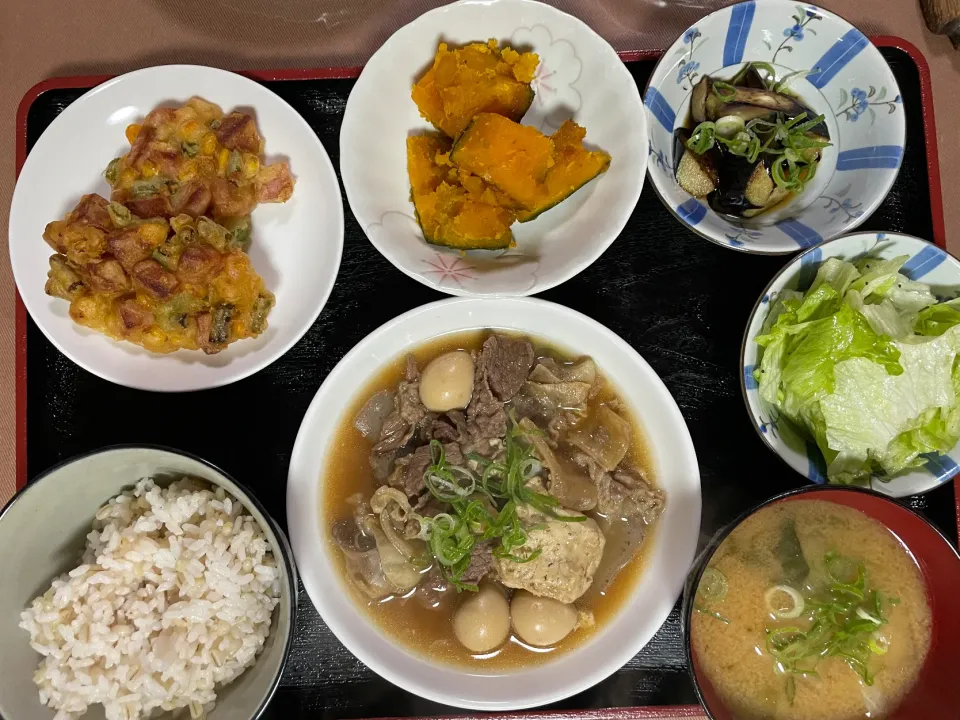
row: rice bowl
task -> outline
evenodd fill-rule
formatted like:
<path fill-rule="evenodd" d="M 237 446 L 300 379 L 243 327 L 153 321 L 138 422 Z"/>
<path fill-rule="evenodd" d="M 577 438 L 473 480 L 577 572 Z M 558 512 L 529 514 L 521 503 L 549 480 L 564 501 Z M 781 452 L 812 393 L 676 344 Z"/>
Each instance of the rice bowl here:
<path fill-rule="evenodd" d="M 285 538 L 256 502 L 241 487 L 202 461 L 154 448 L 114 448 L 64 464 L 28 486 L 0 515 L 0 541 L 9 547 L 16 536 L 20 553 L 7 555 L 2 571 L 21 579 L 17 586 L 0 588 L 0 640 L 6 650 L 0 660 L 0 713 L 5 717 L 53 717 L 60 720 L 82 716 L 93 703 L 105 706 L 90 715 L 127 720 L 163 716 L 219 718 L 255 718 L 262 712 L 276 688 L 290 644 L 295 608 L 295 572 Z"/>

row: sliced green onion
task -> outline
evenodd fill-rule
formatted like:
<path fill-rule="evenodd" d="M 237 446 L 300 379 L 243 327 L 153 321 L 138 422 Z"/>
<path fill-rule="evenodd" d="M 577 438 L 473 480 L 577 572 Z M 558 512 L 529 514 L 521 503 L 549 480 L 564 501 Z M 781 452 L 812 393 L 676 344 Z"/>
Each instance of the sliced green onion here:
<path fill-rule="evenodd" d="M 799 70 L 797 71 L 791 72 L 775 83 L 771 89 L 775 92 L 782 93 L 785 88 L 795 79 L 799 77 L 805 77 L 809 75 L 814 71 L 810 70 Z"/>
<path fill-rule="evenodd" d="M 703 122 L 696 127 L 686 145 L 688 149 L 701 156 L 715 145 L 715 123 L 711 122 Z"/>
<path fill-rule="evenodd" d="M 868 646 L 873 653 L 877 655 L 885 655 L 889 649 L 889 640 L 884 636 L 877 633 L 872 633 L 868 641 Z"/>
<path fill-rule="evenodd" d="M 727 82 L 721 81 L 714 81 L 712 87 L 714 94 L 719 98 L 725 102 L 732 100 L 736 97 L 737 91 L 735 86 Z"/>
<path fill-rule="evenodd" d="M 697 591 L 697 595 L 709 602 L 717 602 L 723 600 L 727 594 L 728 590 L 728 584 L 725 575 L 718 569 L 712 566 L 708 566 L 703 573 Z"/>
<path fill-rule="evenodd" d="M 805 607 L 805 603 L 801 594 L 793 588 L 787 585 L 775 585 L 767 590 L 764 595 L 764 601 L 767 609 L 776 619 L 794 619 L 800 616 L 803 612 Z M 774 605 L 773 601 L 778 593 L 785 594 L 791 598 L 792 606 L 788 610 Z"/>
<path fill-rule="evenodd" d="M 695 605 L 694 608 L 699 613 L 707 615 L 716 619 L 726 624 L 730 625 L 730 620 L 719 613 L 710 610 L 704 607 L 699 605 Z"/>

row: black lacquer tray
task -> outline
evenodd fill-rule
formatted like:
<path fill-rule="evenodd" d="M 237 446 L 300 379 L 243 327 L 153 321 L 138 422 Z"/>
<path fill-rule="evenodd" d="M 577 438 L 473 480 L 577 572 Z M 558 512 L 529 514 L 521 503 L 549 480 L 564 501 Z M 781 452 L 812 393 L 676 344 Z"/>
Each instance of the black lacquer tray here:
<path fill-rule="evenodd" d="M 318 386 L 340 358 L 366 334 L 403 311 L 444 296 L 397 271 L 373 249 L 347 207 L 343 262 L 330 300 L 309 333 L 279 361 L 254 376 L 224 388 L 186 394 L 148 394 L 110 384 L 77 367 L 50 344 L 19 305 L 18 380 L 18 473 L 22 483 L 68 457 L 114 443 L 155 443 L 189 451 L 215 463 L 250 488 L 282 525 L 285 521 L 285 486 L 288 462 L 299 424 Z M 575 308 L 609 327 L 636 348 L 660 375 L 679 404 L 692 433 L 702 472 L 703 503 L 702 542 L 748 507 L 806 482 L 765 447 L 748 419 L 740 389 L 738 362 L 744 326 L 758 295 L 787 258 L 746 255 L 713 245 L 692 233 L 670 216 L 648 183 L 623 234 L 592 267 L 541 297 Z M 350 655 L 324 625 L 301 588 L 294 647 L 280 687 L 264 718 L 418 716 L 456 712 L 412 696 L 379 678 Z M 901 88 L 908 132 L 903 165 L 890 196 L 862 228 L 906 233 L 944 242 L 929 80 L 924 59 L 908 44 L 896 38 L 877 38 Z M 697 700 L 686 668 L 678 606 L 645 649 L 608 680 L 550 709 L 576 710 L 693 704 Z M 355 69 L 250 74 L 290 103 L 316 131 L 336 166 L 339 159 L 339 131 Z M 43 82 L 24 98 L 18 125 L 18 166 L 43 130 L 67 105 L 104 78 L 68 78 Z M 957 508 L 952 482 L 906 502 L 932 520 L 950 539 L 957 540 Z M 622 56 L 642 91 L 658 55 L 650 51 Z M 662 713 L 650 708 L 579 715 L 655 717 Z M 696 715 L 693 708 L 673 708 L 662 715 Z"/>

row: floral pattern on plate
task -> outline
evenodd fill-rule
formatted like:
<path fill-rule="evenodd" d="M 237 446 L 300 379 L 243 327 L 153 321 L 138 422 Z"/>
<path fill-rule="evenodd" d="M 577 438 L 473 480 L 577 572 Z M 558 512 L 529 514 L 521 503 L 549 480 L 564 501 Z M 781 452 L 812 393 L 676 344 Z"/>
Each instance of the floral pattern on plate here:
<path fill-rule="evenodd" d="M 893 99 L 887 99 L 887 87 L 881 87 L 878 92 L 874 86 L 869 86 L 867 91 L 855 86 L 848 95 L 846 89 L 841 89 L 839 102 L 840 108 L 836 113 L 836 117 L 843 117 L 849 122 L 856 122 L 865 113 L 869 113 L 871 126 L 875 123 L 876 117 L 875 107 L 885 108 L 888 114 L 893 114 L 902 103 L 901 95 L 897 94 Z"/>
<path fill-rule="evenodd" d="M 896 80 L 884 58 L 861 32 L 829 11 L 785 0 L 750 0 L 719 9 L 703 18 L 677 38 L 655 70 L 645 94 L 650 150 L 648 173 L 665 205 L 691 230 L 717 244 L 747 253 L 786 254 L 812 247 L 858 226 L 878 207 L 894 182 L 904 152 L 905 121 Z M 778 80 L 790 77 L 790 87 L 816 114 L 824 114 L 832 145 L 824 150 L 818 172 L 802 194 L 752 220 L 732 219 L 714 212 L 705 199 L 693 198 L 675 182 L 673 163 L 674 132 L 688 117 L 692 87 L 706 74 L 729 79 L 748 61 L 774 66 Z"/>
<path fill-rule="evenodd" d="M 510 46 L 521 48 L 530 47 L 538 54 L 540 61 L 531 85 L 535 93 L 534 103 L 526 117 L 527 124 L 533 124 L 546 134 L 550 134 L 567 120 L 573 118 L 582 105 L 582 97 L 575 85 L 581 76 L 582 64 L 572 43 L 566 40 L 554 40 L 549 29 L 542 24 L 518 29 L 511 35 Z"/>

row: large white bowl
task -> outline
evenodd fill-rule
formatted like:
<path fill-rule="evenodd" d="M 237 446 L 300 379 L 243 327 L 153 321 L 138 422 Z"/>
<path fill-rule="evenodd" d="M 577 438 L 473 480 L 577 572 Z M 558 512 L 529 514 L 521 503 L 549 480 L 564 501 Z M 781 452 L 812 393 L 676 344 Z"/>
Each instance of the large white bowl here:
<path fill-rule="evenodd" d="M 144 69 L 111 79 L 77 99 L 52 122 L 31 150 L 19 176 L 10 211 L 9 240 L 11 263 L 18 290 L 33 320 L 56 347 L 81 367 L 107 380 L 134 388 L 161 391 L 189 391 L 224 385 L 249 376 L 278 359 L 298 341 L 313 324 L 327 300 L 338 271 L 343 243 L 343 209 L 334 169 L 318 137 L 302 117 L 282 99 L 259 84 L 240 75 L 208 67 L 172 65 Z M 43 293 L 52 250 L 41 237 L 46 224 L 65 215 L 85 193 L 96 192 L 109 198 L 110 189 L 102 175 L 108 162 L 129 149 L 124 137 L 125 125 L 140 120 L 155 107 L 181 104 L 195 94 L 218 104 L 227 112 L 239 107 L 253 112 L 265 141 L 268 160 L 288 159 L 296 181 L 293 197 L 285 204 L 262 204 L 252 213 L 253 239 L 250 254 L 254 266 L 276 297 L 276 305 L 269 315 L 269 329 L 258 338 L 235 342 L 219 354 L 208 356 L 198 351 L 180 351 L 167 355 L 153 354 L 131 343 L 118 342 L 75 324 L 68 315 L 69 303 Z"/>
<path fill-rule="evenodd" d="M 353 654 L 382 677 L 413 693 L 444 704 L 482 710 L 508 710 L 547 704 L 579 692 L 606 678 L 633 657 L 653 636 L 675 604 L 695 553 L 699 532 L 701 503 L 698 465 L 692 441 L 677 405 L 655 372 L 626 342 L 593 320 L 561 306 L 535 299 L 452 299 L 423 306 L 386 323 L 354 347 L 327 377 L 306 413 L 293 450 L 287 486 L 287 514 L 291 540 L 305 588 L 327 625 Z M 354 603 L 327 549 L 331 518 L 322 515 L 322 480 L 334 435 L 340 423 L 352 421 L 341 414 L 388 361 L 431 338 L 460 331 L 486 328 L 507 329 L 535 336 L 578 355 L 590 355 L 635 413 L 648 438 L 657 480 L 667 495 L 666 508 L 651 539 L 653 544 L 645 570 L 617 615 L 581 646 L 552 660 L 522 670 L 492 674 L 439 664 L 392 641 L 371 623 L 365 611 Z"/>
<path fill-rule="evenodd" d="M 651 154 L 648 174 L 666 207 L 685 225 L 708 240 L 741 251 L 762 254 L 785 254 L 809 247 L 856 228 L 880 205 L 892 186 L 901 163 L 905 141 L 905 118 L 898 84 L 882 55 L 859 30 L 837 15 L 809 4 L 783 0 L 751 0 L 717 10 L 690 27 L 666 52 L 651 77 L 645 96 Z M 796 79 L 790 86 L 815 112 L 824 114 L 833 145 L 825 150 L 815 178 L 799 198 L 752 221 L 731 222 L 710 209 L 706 201 L 694 198 L 680 187 L 674 177 L 673 131 L 686 123 L 692 85 L 704 74 L 728 80 L 747 61 L 774 63 L 779 79 L 795 71 L 814 71 L 805 79 Z"/>
<path fill-rule="evenodd" d="M 762 359 L 761 349 L 754 340 L 760 334 L 771 308 L 779 293 L 785 289 L 804 291 L 810 287 L 822 262 L 832 257 L 850 261 L 867 256 L 888 259 L 906 255 L 911 257 L 900 271 L 908 277 L 932 285 L 939 296 L 952 297 L 960 296 L 960 261 L 936 246 L 918 238 L 901 234 L 863 232 L 837 238 L 818 247 L 807 250 L 785 266 L 771 281 L 757 302 L 746 327 L 741 354 L 741 386 L 751 421 L 765 443 L 791 467 L 812 482 L 820 484 L 826 482 L 826 471 L 823 457 L 815 443 L 801 436 L 779 412 L 760 398 L 757 383 L 752 374 Z M 928 455 L 924 466 L 886 480 L 875 478 L 871 480 L 871 489 L 895 497 L 904 497 L 928 491 L 951 479 L 960 472 L 960 443 L 945 455 Z"/>
<path fill-rule="evenodd" d="M 424 284 L 450 294 L 468 296 L 521 296 L 540 292 L 566 281 L 593 263 L 620 234 L 637 202 L 643 185 L 648 154 L 646 120 L 636 83 L 611 46 L 580 20 L 535 0 L 461 0 L 426 13 L 398 31 L 370 58 L 349 97 L 340 136 L 340 169 L 350 207 L 371 243 L 398 269 Z M 462 44 L 491 38 L 538 53 L 541 59 L 533 85 L 537 97 L 522 122 L 550 134 L 570 117 L 587 129 L 586 142 L 612 154 L 610 168 L 558 206 L 531 222 L 513 225 L 517 246 L 509 251 L 471 251 L 467 255 L 427 244 L 415 219 L 406 162 L 406 139 L 409 134 L 430 129 L 410 97 L 411 87 L 429 67 L 440 41 Z"/>

